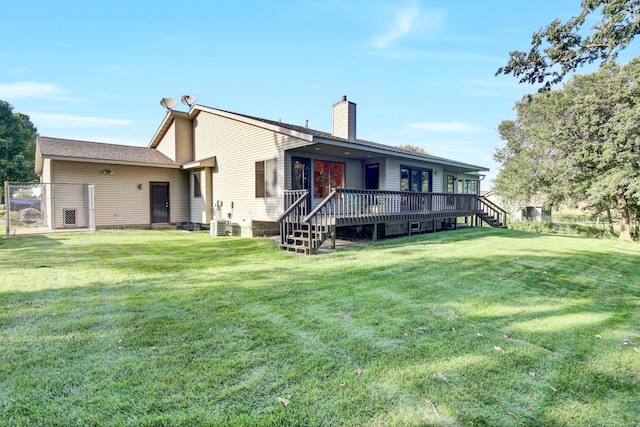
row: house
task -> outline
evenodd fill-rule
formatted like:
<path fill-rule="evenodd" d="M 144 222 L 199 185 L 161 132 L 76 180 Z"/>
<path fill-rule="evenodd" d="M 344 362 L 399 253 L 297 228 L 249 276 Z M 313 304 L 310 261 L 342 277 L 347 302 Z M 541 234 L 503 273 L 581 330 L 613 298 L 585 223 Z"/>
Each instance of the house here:
<path fill-rule="evenodd" d="M 552 206 L 548 202 L 546 197 L 541 194 L 535 194 L 530 199 L 525 202 L 508 202 L 491 190 L 482 193 L 483 197 L 492 202 L 504 208 L 510 217 L 510 221 L 533 221 L 538 223 L 551 221 L 552 213 Z"/>
<path fill-rule="evenodd" d="M 169 110 L 147 147 L 136 147 L 42 137 L 37 137 L 36 170 L 43 183 L 92 183 L 95 228 L 124 227 L 156 227 L 168 224 L 191 228 L 212 227 L 212 234 L 236 234 L 244 236 L 281 235 L 281 247 L 307 253 L 312 252 L 327 238 L 335 235 L 335 228 L 350 226 L 372 228 L 373 237 L 436 230 L 457 224 L 459 218 L 491 221 L 498 213 L 479 199 L 481 175 L 487 168 L 368 141 L 356 138 L 356 104 L 344 98 L 332 106 L 333 128 L 332 133 L 194 104 L 188 112 Z"/>

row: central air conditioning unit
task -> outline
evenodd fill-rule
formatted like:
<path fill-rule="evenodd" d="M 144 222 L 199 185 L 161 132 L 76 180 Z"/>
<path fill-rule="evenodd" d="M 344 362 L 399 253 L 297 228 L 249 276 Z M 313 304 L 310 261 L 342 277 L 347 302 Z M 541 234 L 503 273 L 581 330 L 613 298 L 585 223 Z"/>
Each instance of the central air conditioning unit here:
<path fill-rule="evenodd" d="M 227 234 L 227 229 L 228 221 L 211 220 L 210 225 L 210 235 L 213 236 L 226 236 Z"/>

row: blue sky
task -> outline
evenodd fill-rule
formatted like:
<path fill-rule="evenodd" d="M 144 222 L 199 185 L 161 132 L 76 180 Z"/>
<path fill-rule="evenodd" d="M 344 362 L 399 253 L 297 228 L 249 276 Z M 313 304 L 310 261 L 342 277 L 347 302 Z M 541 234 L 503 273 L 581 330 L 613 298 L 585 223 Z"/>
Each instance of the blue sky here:
<path fill-rule="evenodd" d="M 345 95 L 358 105 L 357 137 L 391 145 L 416 144 L 431 154 L 492 168 L 482 188 L 487 189 L 498 170 L 490 155 L 502 143 L 496 130 L 500 121 L 514 117 L 513 105 L 523 94 L 537 90 L 531 86 L 519 85 L 514 77 L 494 76 L 496 69 L 505 64 L 510 50 L 527 50 L 532 32 L 556 18 L 566 19 L 578 13 L 580 0 L 419 1 L 345 0 L 218 1 L 214 0 L 155 1 L 115 0 L 101 2 L 36 0 L 4 2 L 0 22 L 6 40 L 0 52 L 0 99 L 10 102 L 16 111 L 28 114 L 41 135 L 112 143 L 147 146 L 165 114 L 158 101 L 164 97 L 196 96 L 198 104 L 291 123 L 331 132 L 331 106 Z"/>

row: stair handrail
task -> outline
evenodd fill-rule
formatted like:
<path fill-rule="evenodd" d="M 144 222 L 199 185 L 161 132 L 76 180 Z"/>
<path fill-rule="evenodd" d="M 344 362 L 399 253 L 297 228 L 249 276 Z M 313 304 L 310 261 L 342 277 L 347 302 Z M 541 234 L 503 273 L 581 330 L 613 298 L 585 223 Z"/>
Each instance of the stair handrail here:
<path fill-rule="evenodd" d="M 316 238 L 321 234 L 325 233 L 329 230 L 333 231 L 333 227 L 335 226 L 335 218 L 336 212 L 335 205 L 336 195 L 344 190 L 337 188 L 331 191 L 328 196 L 323 199 L 302 221 L 309 224 L 309 248 L 311 253 L 315 253 L 325 240 L 326 236 L 320 239 Z"/>
<path fill-rule="evenodd" d="M 308 199 L 308 190 L 295 190 L 290 193 L 298 194 L 298 198 L 278 217 L 277 221 L 280 225 L 280 236 L 281 244 L 285 243 L 288 234 L 295 228 L 300 226 L 302 219 L 306 216 L 308 209 L 307 203 Z"/>
<path fill-rule="evenodd" d="M 306 215 L 303 220 L 304 222 L 308 222 L 311 218 L 315 216 L 321 211 L 328 205 L 332 202 L 337 192 L 337 189 L 333 189 L 328 196 L 324 199 L 310 212 Z"/>
<path fill-rule="evenodd" d="M 494 214 L 497 220 L 502 226 L 506 226 L 507 220 L 507 211 L 498 205 L 488 199 L 484 196 L 476 196 L 480 206 L 480 210 L 481 212 L 489 215 Z"/>
<path fill-rule="evenodd" d="M 298 193 L 298 197 L 293 201 L 290 206 L 285 206 L 285 211 L 278 217 L 276 221 L 280 222 L 298 208 L 302 203 L 307 201 L 309 190 L 293 190 L 289 193 Z M 306 216 L 306 211 L 308 208 L 305 202 L 303 208 L 305 211 L 302 215 Z"/>
<path fill-rule="evenodd" d="M 508 212 L 501 207 L 490 200 L 484 196 L 477 196 L 481 203 L 484 203 L 496 210 L 506 214 Z"/>

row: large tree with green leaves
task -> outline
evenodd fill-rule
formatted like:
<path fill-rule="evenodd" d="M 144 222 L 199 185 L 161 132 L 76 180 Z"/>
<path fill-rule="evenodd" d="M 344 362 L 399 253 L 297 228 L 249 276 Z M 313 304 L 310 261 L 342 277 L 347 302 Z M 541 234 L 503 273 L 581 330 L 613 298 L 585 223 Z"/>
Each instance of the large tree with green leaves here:
<path fill-rule="evenodd" d="M 507 144 L 494 153 L 494 159 L 502 165 L 495 182 L 495 191 L 510 200 L 524 200 L 538 192 L 545 194 L 554 202 L 586 201 L 595 209 L 602 211 L 612 207 L 618 211 L 621 221 L 621 239 L 628 240 L 632 238 L 631 217 L 640 205 L 640 59 L 635 59 L 625 66 L 609 63 L 593 74 L 575 76 L 561 89 L 526 96 L 516 104 L 517 119 L 502 122 L 499 127 L 500 136 Z"/>
<path fill-rule="evenodd" d="M 545 27 L 541 28 L 532 35 L 531 48 L 529 52 L 521 51 L 510 52 L 510 57 L 506 66 L 499 68 L 496 74 L 510 74 L 519 78 L 521 83 L 544 84 L 541 90 L 548 90 L 555 84 L 560 82 L 569 73 L 586 64 L 611 60 L 615 60 L 619 51 L 627 47 L 634 37 L 640 33 L 640 0 L 582 0 L 580 14 L 564 22 L 557 19 Z M 600 20 L 592 27 L 591 32 L 583 30 L 583 26 L 588 19 L 599 14 Z"/>
<path fill-rule="evenodd" d="M 37 131 L 27 115 L 13 111 L 13 106 L 5 101 L 0 100 L 0 184 L 5 181 L 32 181 L 37 178 L 34 171 L 35 151 L 35 142 Z M 4 191 L 4 186 L 0 185 L 0 192 Z"/>

